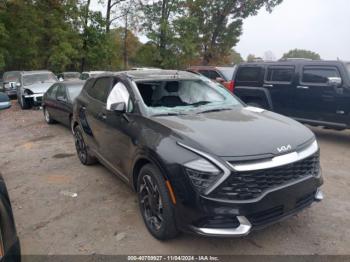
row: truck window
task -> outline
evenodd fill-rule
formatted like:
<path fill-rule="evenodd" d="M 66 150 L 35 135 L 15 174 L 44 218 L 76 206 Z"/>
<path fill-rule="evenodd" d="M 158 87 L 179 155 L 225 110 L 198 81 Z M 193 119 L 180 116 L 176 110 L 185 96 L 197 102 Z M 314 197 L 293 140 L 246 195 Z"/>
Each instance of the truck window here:
<path fill-rule="evenodd" d="M 292 81 L 295 70 L 294 67 L 288 67 L 284 66 L 286 67 L 269 67 L 267 71 L 266 80 L 268 82 L 282 82 L 289 83 Z"/>
<path fill-rule="evenodd" d="M 340 77 L 340 75 L 336 67 L 323 67 L 325 68 L 319 67 L 304 67 L 303 72 L 302 78 L 302 82 L 308 83 L 321 84 L 325 84 L 328 82 L 328 78 L 331 77 Z"/>
<path fill-rule="evenodd" d="M 262 68 L 258 67 L 242 67 L 238 69 L 238 70 L 236 78 L 236 81 L 243 82 L 259 82 L 259 79 L 261 74 Z"/>

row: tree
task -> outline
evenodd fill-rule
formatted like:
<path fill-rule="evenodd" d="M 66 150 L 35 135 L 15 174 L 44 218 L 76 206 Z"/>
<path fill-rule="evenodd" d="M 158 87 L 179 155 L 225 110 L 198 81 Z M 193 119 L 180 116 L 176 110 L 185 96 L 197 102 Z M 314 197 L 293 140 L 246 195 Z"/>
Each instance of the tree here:
<path fill-rule="evenodd" d="M 256 61 L 257 58 L 254 54 L 250 54 L 248 55 L 246 60 L 248 61 L 246 62 L 252 62 Z"/>
<path fill-rule="evenodd" d="M 321 59 L 320 55 L 312 51 L 300 49 L 293 49 L 283 55 L 282 59 L 295 58 L 302 58 L 316 60 L 321 60 Z"/>

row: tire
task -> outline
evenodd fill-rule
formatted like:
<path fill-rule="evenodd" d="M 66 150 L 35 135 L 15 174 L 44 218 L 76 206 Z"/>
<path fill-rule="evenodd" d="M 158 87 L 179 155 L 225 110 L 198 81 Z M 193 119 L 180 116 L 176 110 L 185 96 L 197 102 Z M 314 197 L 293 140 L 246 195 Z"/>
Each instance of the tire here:
<path fill-rule="evenodd" d="M 29 109 L 31 106 L 29 102 L 22 96 L 20 95 L 18 99 L 18 101 L 22 110 Z"/>
<path fill-rule="evenodd" d="M 45 106 L 43 109 L 43 111 L 45 120 L 47 124 L 52 124 L 56 122 L 54 119 L 53 120 L 49 112 L 46 108 Z"/>
<path fill-rule="evenodd" d="M 174 207 L 169 195 L 163 176 L 157 168 L 147 163 L 141 170 L 138 177 L 137 188 L 138 198 L 140 210 L 145 224 L 149 232 L 158 240 L 167 240 L 175 238 L 179 234 L 179 230 L 177 229 L 174 212 Z M 149 200 L 151 195 L 153 197 Z"/>
<path fill-rule="evenodd" d="M 74 130 L 74 133 L 75 145 L 80 162 L 84 165 L 92 165 L 97 163 L 97 160 L 89 151 L 83 137 L 82 132 L 79 126 L 76 126 Z"/>

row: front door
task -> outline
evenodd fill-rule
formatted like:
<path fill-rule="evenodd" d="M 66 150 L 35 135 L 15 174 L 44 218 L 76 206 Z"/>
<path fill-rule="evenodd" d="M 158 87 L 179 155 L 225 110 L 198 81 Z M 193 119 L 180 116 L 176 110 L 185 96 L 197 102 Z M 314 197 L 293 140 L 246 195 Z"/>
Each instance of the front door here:
<path fill-rule="evenodd" d="M 303 66 L 300 70 L 300 78 L 299 83 L 296 87 L 296 99 L 297 113 L 295 116 L 298 118 L 321 122 L 338 123 L 343 114 L 338 107 L 338 99 L 342 94 L 344 90 L 341 86 L 338 87 L 329 85 L 329 77 L 335 77 L 340 78 L 340 74 L 337 67 L 327 66 Z"/>

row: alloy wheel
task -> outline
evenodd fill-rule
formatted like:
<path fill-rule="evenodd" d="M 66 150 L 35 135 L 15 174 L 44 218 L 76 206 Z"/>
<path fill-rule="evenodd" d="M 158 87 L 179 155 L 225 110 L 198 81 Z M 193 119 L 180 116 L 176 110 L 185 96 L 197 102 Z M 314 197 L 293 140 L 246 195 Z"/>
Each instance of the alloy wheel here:
<path fill-rule="evenodd" d="M 158 231 L 161 227 L 164 220 L 163 215 L 163 204 L 161 196 L 158 187 L 156 183 L 151 176 L 145 175 L 142 180 L 140 185 L 139 192 L 141 206 L 144 216 L 146 222 L 153 230 Z"/>
<path fill-rule="evenodd" d="M 75 144 L 78 155 L 79 158 L 82 163 L 86 163 L 87 159 L 87 150 L 86 145 L 84 141 L 81 133 L 79 130 L 75 130 L 74 136 L 75 138 Z"/>

